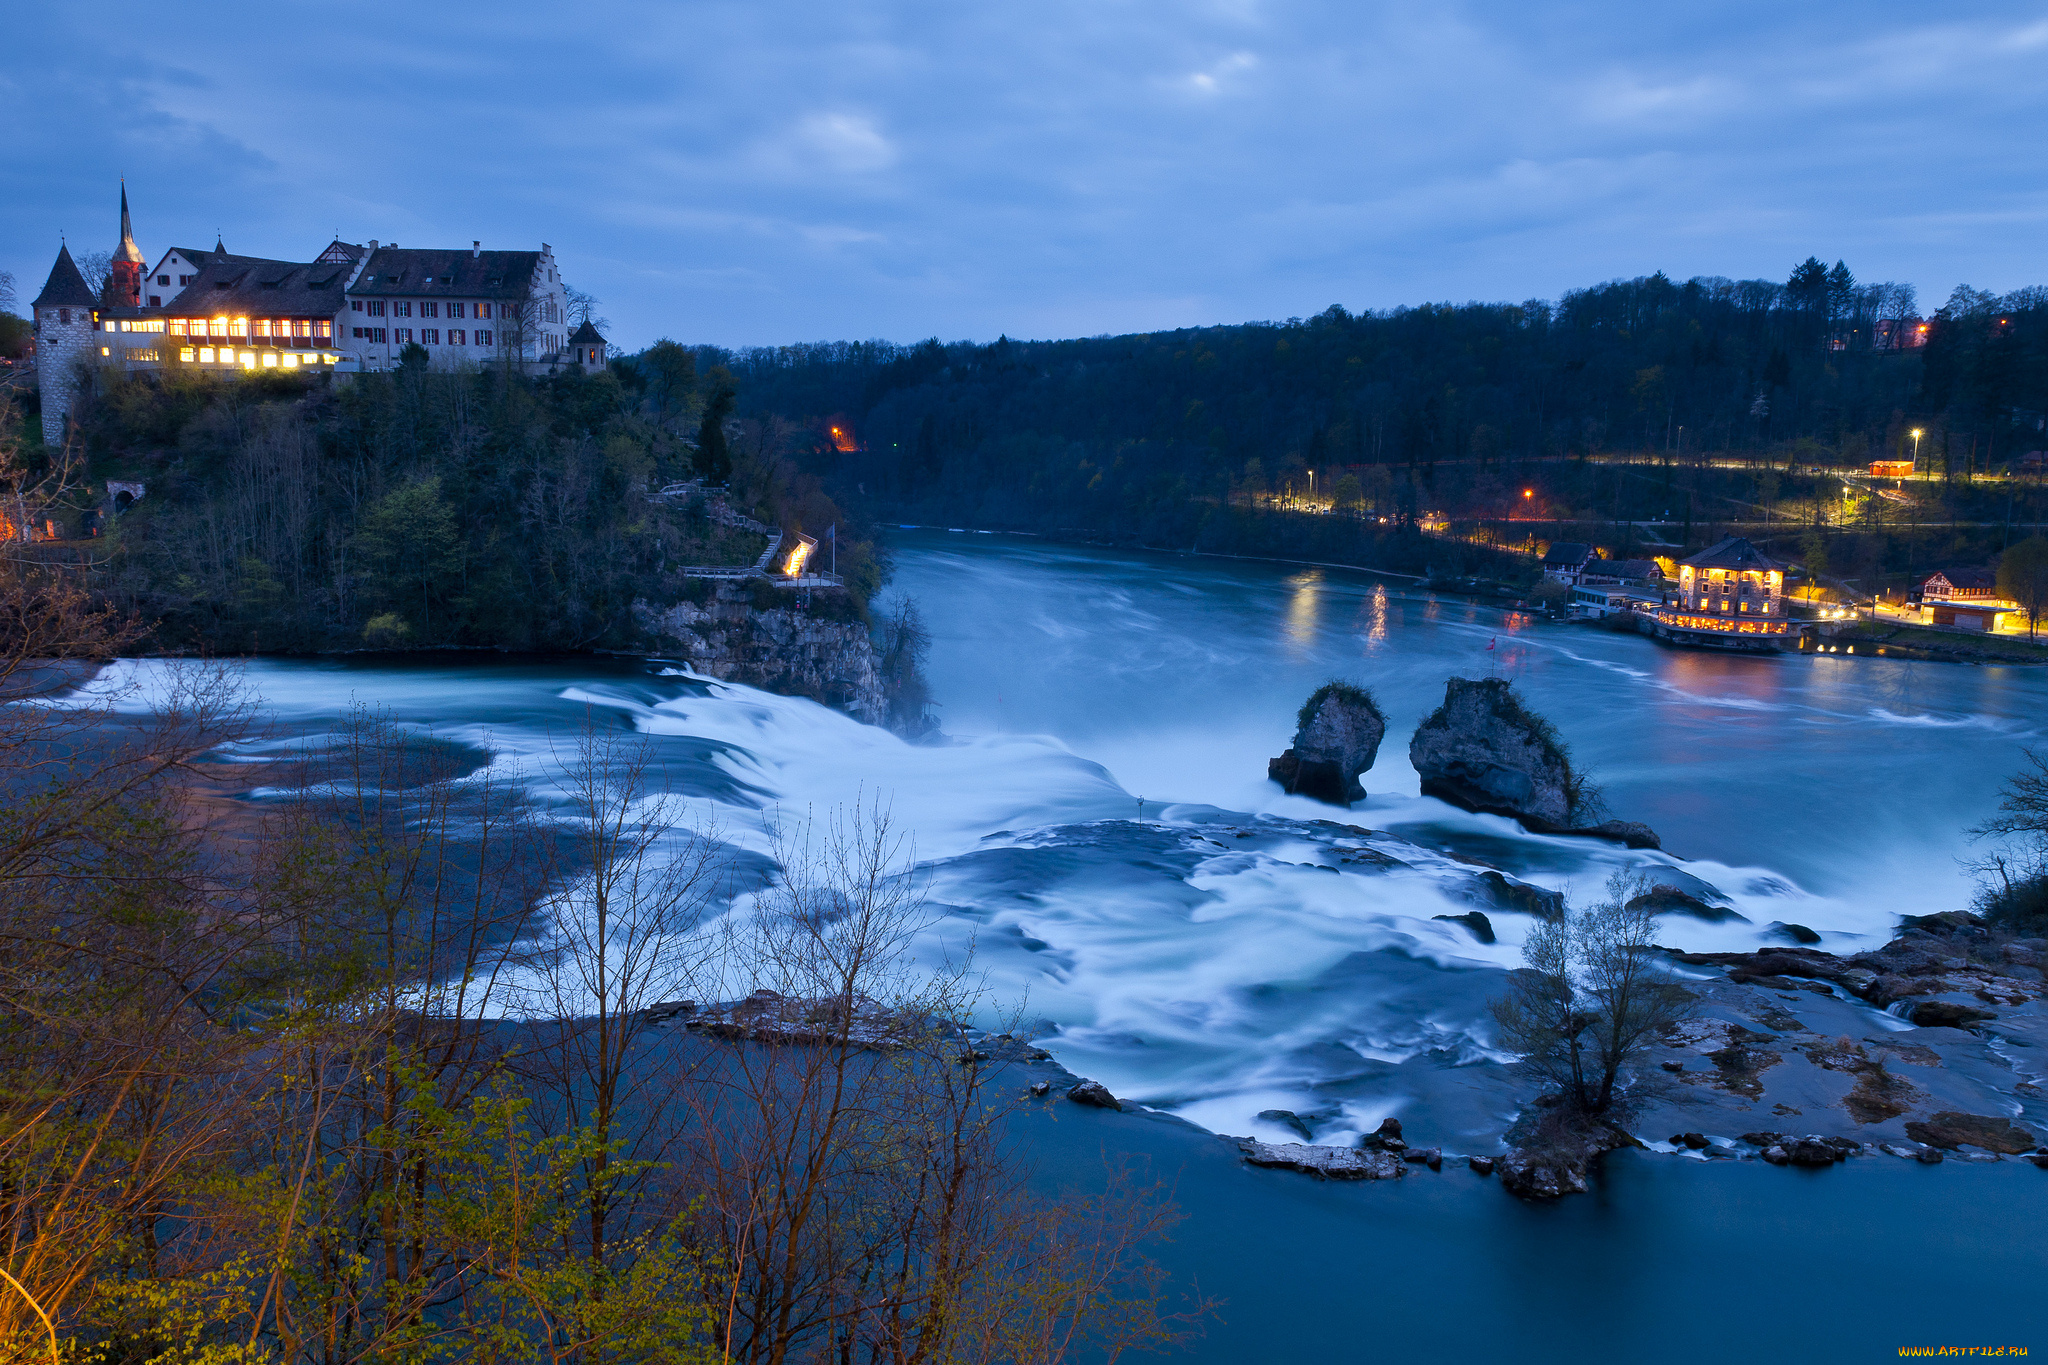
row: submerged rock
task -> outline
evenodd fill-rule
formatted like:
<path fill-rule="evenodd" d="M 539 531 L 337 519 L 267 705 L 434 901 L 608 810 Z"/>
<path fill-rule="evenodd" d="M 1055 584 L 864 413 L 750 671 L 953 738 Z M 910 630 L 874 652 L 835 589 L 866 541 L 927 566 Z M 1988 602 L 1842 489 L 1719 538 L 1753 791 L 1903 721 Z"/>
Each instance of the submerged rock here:
<path fill-rule="evenodd" d="M 1287 792 L 1346 807 L 1366 795 L 1358 776 L 1372 767 L 1385 732 L 1385 718 L 1369 691 L 1346 683 L 1331 682 L 1316 690 L 1300 710 L 1293 746 L 1269 763 L 1269 778 L 1280 783 Z"/>
<path fill-rule="evenodd" d="M 2040 1140 L 2030 1131 L 2005 1118 L 1944 1111 L 1923 1122 L 1909 1122 L 1905 1125 L 1908 1136 L 1932 1149 L 1955 1149 L 1966 1144 L 1991 1152 L 2015 1155 L 2033 1150 Z"/>
<path fill-rule="evenodd" d="M 1937 1027 L 1964 1028 L 1974 1023 L 1996 1018 L 1996 1012 L 1971 1006 L 1942 1001 L 1925 1001 L 1914 1006 L 1908 1018 L 1917 1027 Z"/>
<path fill-rule="evenodd" d="M 1792 943 L 1807 946 L 1816 945 L 1822 941 L 1819 933 L 1804 925 L 1779 921 L 1773 921 L 1766 929 L 1770 935 Z"/>
<path fill-rule="evenodd" d="M 1478 942 L 1484 944 L 1492 944 L 1496 942 L 1496 935 L 1488 918 L 1484 913 L 1476 911 L 1455 915 L 1441 914 L 1431 917 L 1435 920 L 1457 923 L 1467 928 Z"/>
<path fill-rule="evenodd" d="M 1312 1139 L 1312 1133 L 1307 1122 L 1291 1110 L 1270 1109 L 1259 1112 L 1256 1116 L 1259 1120 L 1277 1124 L 1290 1128 L 1307 1141 Z"/>
<path fill-rule="evenodd" d="M 1682 914 L 1711 923 L 1729 921 L 1747 922 L 1746 918 L 1727 906 L 1713 904 L 1676 886 L 1660 882 L 1627 902 L 1627 908 L 1632 911 L 1647 910 L 1651 915 Z"/>
<path fill-rule="evenodd" d="M 1083 1079 L 1067 1091 L 1068 1099 L 1084 1106 L 1121 1110 L 1121 1104 L 1106 1087 L 1096 1081 Z"/>
<path fill-rule="evenodd" d="M 1555 918 L 1566 910 L 1564 893 L 1508 878 L 1495 869 L 1481 873 L 1455 891 L 1459 898 L 1504 910 L 1528 914 L 1541 918 Z"/>
<path fill-rule="evenodd" d="M 1405 1175 L 1405 1167 L 1397 1156 L 1377 1151 L 1302 1144 L 1269 1144 L 1250 1138 L 1233 1139 L 1248 1164 L 1269 1168 L 1293 1170 L 1327 1179 L 1354 1180 L 1396 1179 Z"/>
<path fill-rule="evenodd" d="M 1481 1176 L 1489 1176 L 1493 1174 L 1496 1165 L 1494 1157 L 1474 1155 L 1468 1158 L 1468 1166 L 1475 1173 Z"/>

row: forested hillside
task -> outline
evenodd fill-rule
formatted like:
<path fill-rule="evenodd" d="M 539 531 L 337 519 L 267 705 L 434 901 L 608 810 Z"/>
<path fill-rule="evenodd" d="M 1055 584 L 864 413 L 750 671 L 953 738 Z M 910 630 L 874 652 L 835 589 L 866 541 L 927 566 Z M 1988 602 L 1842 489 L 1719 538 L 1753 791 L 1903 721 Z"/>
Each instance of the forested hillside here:
<path fill-rule="evenodd" d="M 811 477 L 747 444 L 723 442 L 731 384 L 719 372 L 697 379 L 687 352 L 675 347 L 615 373 L 531 380 L 493 370 L 437 374 L 420 365 L 347 379 L 252 376 L 226 382 L 202 375 L 107 376 L 76 410 L 84 465 L 67 527 L 92 536 L 95 586 L 154 625 L 157 644 L 231 651 L 444 646 L 544 650 L 634 647 L 633 600 L 673 601 L 690 591 L 679 570 L 690 564 L 750 563 L 766 538 L 708 518 L 702 499 L 662 499 L 664 486 L 710 472 L 734 512 L 795 530 L 847 520 Z M 879 582 L 879 567 L 859 538 L 842 539 L 838 560 L 862 600 Z M 108 479 L 145 484 L 147 494 L 117 518 L 92 512 Z M 29 446 L 20 458 L 46 472 L 60 453 Z"/>
<path fill-rule="evenodd" d="M 1334 558 L 1410 568 L 1467 552 L 1426 544 L 1407 529 L 1426 510 L 1464 520 L 1501 518 L 1508 495 L 1531 479 L 1554 516 L 1677 517 L 1696 494 L 1701 528 L 1744 503 L 1803 496 L 1806 516 L 1821 495 L 1796 480 L 1803 471 L 1911 453 L 1911 429 L 1922 427 L 1921 465 L 1963 483 L 2041 445 L 2048 398 L 2048 291 L 2030 290 L 2000 298 L 1962 288 L 1920 328 L 1910 287 L 1857 284 L 1845 266 L 1807 261 L 1787 283 L 1648 277 L 1573 291 L 1555 303 L 1432 305 L 1356 315 L 1336 306 L 1312 318 L 1055 342 L 839 343 L 702 354 L 737 375 L 740 413 L 772 428 L 846 499 L 890 518 L 1104 535 L 1154 545 Z M 1532 462 L 1621 453 L 1681 467 L 1739 461 L 1776 472 L 1772 485 L 1694 486 L 1690 476 L 1616 485 Z M 1331 498 L 1348 472 L 1353 502 L 1371 515 L 1346 528 L 1275 515 L 1276 505 L 1311 490 Z"/>

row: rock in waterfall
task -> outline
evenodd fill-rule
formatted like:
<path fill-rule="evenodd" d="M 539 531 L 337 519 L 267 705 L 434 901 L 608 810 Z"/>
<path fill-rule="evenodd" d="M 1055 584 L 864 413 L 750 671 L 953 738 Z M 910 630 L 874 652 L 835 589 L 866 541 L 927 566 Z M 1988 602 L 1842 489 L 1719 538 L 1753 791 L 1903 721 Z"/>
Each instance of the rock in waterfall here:
<path fill-rule="evenodd" d="M 1373 765 L 1386 728 L 1385 718 L 1369 691 L 1347 683 L 1333 681 L 1317 689 L 1299 711 L 1293 746 L 1269 762 L 1269 778 L 1280 783 L 1286 791 L 1332 804 L 1346 805 L 1366 797 L 1358 776 Z"/>

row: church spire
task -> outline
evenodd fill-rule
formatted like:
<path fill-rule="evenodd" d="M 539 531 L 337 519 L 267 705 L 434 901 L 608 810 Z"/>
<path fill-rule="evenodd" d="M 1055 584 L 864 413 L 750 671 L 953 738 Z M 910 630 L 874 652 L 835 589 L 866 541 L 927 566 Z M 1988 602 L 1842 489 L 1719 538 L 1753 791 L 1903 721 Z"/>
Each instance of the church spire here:
<path fill-rule="evenodd" d="M 120 196 L 120 224 L 121 234 L 120 243 L 113 259 L 117 261 L 130 262 L 139 265 L 146 263 L 133 238 L 129 207 L 125 191 L 125 179 L 122 180 Z"/>

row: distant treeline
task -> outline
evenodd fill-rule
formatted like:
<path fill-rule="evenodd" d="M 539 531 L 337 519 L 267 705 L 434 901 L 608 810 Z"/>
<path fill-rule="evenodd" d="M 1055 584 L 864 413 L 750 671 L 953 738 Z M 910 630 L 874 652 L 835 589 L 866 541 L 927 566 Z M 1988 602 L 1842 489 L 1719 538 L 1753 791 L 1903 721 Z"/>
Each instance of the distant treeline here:
<path fill-rule="evenodd" d="M 2043 444 L 2042 413 L 2048 410 L 2048 290 L 1994 296 L 1963 288 L 1923 322 L 1909 286 L 1858 284 L 1846 267 L 1808 259 L 1786 283 L 1652 276 L 1573 291 L 1554 303 L 1434 305 L 1355 314 L 1335 305 L 1315 318 L 1053 342 L 833 343 L 698 354 L 737 377 L 739 414 L 767 429 L 846 501 L 894 519 L 1098 534 L 1146 543 L 1250 553 L 1309 550 L 1298 517 L 1275 520 L 1255 504 L 1258 492 L 1305 491 L 1310 469 L 1327 479 L 1346 466 L 1380 466 L 1375 511 L 1350 559 L 1393 567 L 1428 555 L 1404 527 L 1415 508 L 1441 505 L 1440 467 L 1453 463 L 1513 477 L 1521 462 L 1578 454 L 1645 451 L 1683 463 L 1709 454 L 1774 452 L 1809 463 L 1860 462 L 1911 451 L 1910 429 L 1922 427 L 1921 467 L 1983 473 Z M 834 423 L 857 439 L 831 440 Z"/>
<path fill-rule="evenodd" d="M 102 375 L 75 410 L 87 465 L 73 531 L 97 532 L 98 587 L 157 626 L 158 643 L 235 651 L 381 647 L 482 646 L 519 650 L 630 648 L 637 642 L 633 600 L 671 601 L 685 594 L 684 565 L 752 561 L 766 541 L 650 495 L 713 466 L 734 510 L 799 531 L 848 520 L 813 477 L 745 442 L 724 441 L 732 394 L 729 375 L 697 375 L 690 352 L 675 346 L 612 372 L 534 380 L 500 370 L 436 373 L 421 363 L 341 381 L 287 376 Z M 863 540 L 841 534 L 837 562 L 863 603 L 882 572 Z M 146 484 L 146 496 L 116 518 L 88 509 L 110 478 Z M 15 458 L 39 468 L 61 457 L 33 442 L 32 426 L 14 425 Z"/>

